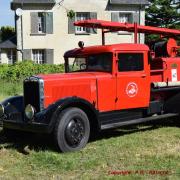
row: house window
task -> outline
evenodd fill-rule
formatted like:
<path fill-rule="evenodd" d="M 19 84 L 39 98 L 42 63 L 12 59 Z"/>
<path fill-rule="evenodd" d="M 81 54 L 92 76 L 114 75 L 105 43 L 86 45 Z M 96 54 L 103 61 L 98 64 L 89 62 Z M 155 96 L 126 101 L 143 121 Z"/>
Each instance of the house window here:
<path fill-rule="evenodd" d="M 31 21 L 31 35 L 36 34 L 34 35 L 41 34 L 39 35 L 49 34 L 53 34 L 53 12 L 32 12 L 30 13 Z"/>
<path fill-rule="evenodd" d="M 68 34 L 78 34 L 82 35 L 80 34 L 84 35 L 95 34 L 97 33 L 97 29 L 95 28 L 91 28 L 79 27 L 75 27 L 74 24 L 75 21 L 80 21 L 90 19 L 97 19 L 97 12 L 76 12 L 75 15 L 75 17 L 71 18 L 69 16 L 68 21 Z"/>
<path fill-rule="evenodd" d="M 85 12 L 77 12 L 76 15 L 76 21 L 80 21 L 90 19 L 90 14 Z M 76 27 L 75 31 L 77 32 L 75 33 L 88 33 L 89 32 L 89 28 L 83 27 Z"/>
<path fill-rule="evenodd" d="M 140 71 L 144 70 L 144 58 L 143 53 L 119 53 L 118 56 L 118 68 L 119 72 L 134 71 Z"/>
<path fill-rule="evenodd" d="M 111 14 L 111 18 L 112 22 L 128 23 L 133 23 L 134 19 L 134 17 L 133 13 L 129 12 L 112 12 Z M 131 33 L 123 31 L 118 31 L 118 34 L 125 34 L 123 33 L 127 34 L 131 34 Z"/>
<path fill-rule="evenodd" d="M 38 13 L 38 33 L 45 33 L 45 17 L 43 13 Z"/>
<path fill-rule="evenodd" d="M 133 23 L 133 13 L 129 12 L 112 12 L 111 14 L 111 18 L 112 22 L 129 23 Z"/>
<path fill-rule="evenodd" d="M 33 61 L 37 64 L 44 64 L 45 62 L 45 50 L 37 49 L 33 50 L 32 49 L 32 53 Z"/>
<path fill-rule="evenodd" d="M 16 58 L 16 52 L 12 50 L 8 50 L 7 52 L 8 64 L 13 64 L 15 62 Z"/>
<path fill-rule="evenodd" d="M 119 13 L 119 22 L 122 23 L 131 23 L 132 21 L 132 14 L 128 13 L 130 14 L 126 13 Z"/>

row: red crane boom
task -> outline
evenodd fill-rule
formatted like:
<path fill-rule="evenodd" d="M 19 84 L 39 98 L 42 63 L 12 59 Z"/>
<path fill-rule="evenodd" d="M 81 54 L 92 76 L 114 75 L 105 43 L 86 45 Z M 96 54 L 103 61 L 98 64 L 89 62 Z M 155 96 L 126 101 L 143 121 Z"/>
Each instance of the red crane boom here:
<path fill-rule="evenodd" d="M 94 20 L 93 19 L 91 20 L 78 21 L 74 23 L 75 26 L 79 26 L 93 28 L 97 28 L 107 30 L 111 32 L 114 31 L 123 31 L 134 32 L 135 26 L 136 25 L 128 23 L 110 22 L 111 21 Z M 170 29 L 166 28 L 162 28 L 149 26 L 137 25 L 138 34 L 139 33 L 144 33 L 155 34 L 159 34 L 165 36 L 171 36 L 180 35 L 180 30 Z"/>
<path fill-rule="evenodd" d="M 157 34 L 164 36 L 173 37 L 179 36 L 180 34 L 180 30 L 170 29 L 166 28 L 162 28 L 149 26 L 138 25 L 137 23 L 132 24 L 128 23 L 124 23 L 114 22 L 99 20 L 91 19 L 93 20 L 90 20 L 78 21 L 73 24 L 76 26 L 80 26 L 90 28 L 95 28 L 102 29 L 103 35 L 103 45 L 104 43 L 104 33 L 118 31 L 123 31 L 134 32 L 135 34 L 135 43 L 137 43 L 137 34 L 140 33 Z"/>

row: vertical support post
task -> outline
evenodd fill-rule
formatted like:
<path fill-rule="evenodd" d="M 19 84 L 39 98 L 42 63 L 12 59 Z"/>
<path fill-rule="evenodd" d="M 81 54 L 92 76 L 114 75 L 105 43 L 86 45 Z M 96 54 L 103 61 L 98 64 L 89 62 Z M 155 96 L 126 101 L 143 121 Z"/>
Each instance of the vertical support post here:
<path fill-rule="evenodd" d="M 102 31 L 102 45 L 105 45 L 105 33 L 103 28 Z"/>
<path fill-rule="evenodd" d="M 137 44 L 138 40 L 138 29 L 136 21 L 134 24 L 134 43 Z"/>
<path fill-rule="evenodd" d="M 17 59 L 18 61 L 22 61 L 23 60 L 23 56 L 22 51 L 23 50 L 22 47 L 22 17 L 21 16 L 17 16 L 16 14 L 16 28 L 17 42 Z"/>

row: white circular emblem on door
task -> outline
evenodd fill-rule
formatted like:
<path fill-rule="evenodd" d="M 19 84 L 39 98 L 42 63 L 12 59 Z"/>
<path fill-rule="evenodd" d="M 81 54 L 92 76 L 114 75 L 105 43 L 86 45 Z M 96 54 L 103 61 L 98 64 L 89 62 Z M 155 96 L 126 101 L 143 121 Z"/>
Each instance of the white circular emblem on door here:
<path fill-rule="evenodd" d="M 128 84 L 126 88 L 126 94 L 130 97 L 135 97 L 137 95 L 138 91 L 138 87 L 136 83 L 132 82 L 128 83 Z"/>

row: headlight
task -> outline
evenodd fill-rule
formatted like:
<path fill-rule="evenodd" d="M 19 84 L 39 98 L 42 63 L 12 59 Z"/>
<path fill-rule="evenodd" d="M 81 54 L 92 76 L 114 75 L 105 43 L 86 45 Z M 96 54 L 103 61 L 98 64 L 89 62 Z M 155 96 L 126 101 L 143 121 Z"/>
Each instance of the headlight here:
<path fill-rule="evenodd" d="M 29 104 L 28 104 L 25 109 L 25 113 L 26 117 L 30 120 L 34 117 L 35 113 L 35 110 L 33 106 Z"/>
<path fill-rule="evenodd" d="M 4 107 L 1 103 L 0 105 L 0 116 L 1 118 L 4 114 Z"/>

